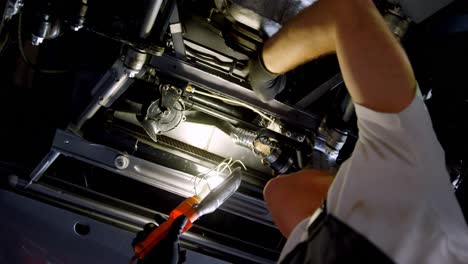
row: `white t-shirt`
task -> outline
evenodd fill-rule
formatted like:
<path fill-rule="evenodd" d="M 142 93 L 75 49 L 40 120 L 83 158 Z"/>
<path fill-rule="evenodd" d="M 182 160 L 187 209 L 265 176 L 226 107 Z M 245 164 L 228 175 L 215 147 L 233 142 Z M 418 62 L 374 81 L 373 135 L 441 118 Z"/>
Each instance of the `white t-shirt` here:
<path fill-rule="evenodd" d="M 352 155 L 341 167 L 329 191 L 327 199 L 327 208 L 329 212 L 365 237 L 397 263 L 468 263 L 468 228 L 454 194 L 445 165 L 444 152 L 436 138 L 428 112 L 420 96 L 416 96 L 412 103 L 403 111 L 397 114 L 380 113 L 356 104 L 356 113 L 358 117 L 359 138 Z M 280 259 L 284 258 L 296 245 L 307 238 L 307 228 L 314 219 L 315 215 L 305 219 L 294 229 L 284 248 Z"/>

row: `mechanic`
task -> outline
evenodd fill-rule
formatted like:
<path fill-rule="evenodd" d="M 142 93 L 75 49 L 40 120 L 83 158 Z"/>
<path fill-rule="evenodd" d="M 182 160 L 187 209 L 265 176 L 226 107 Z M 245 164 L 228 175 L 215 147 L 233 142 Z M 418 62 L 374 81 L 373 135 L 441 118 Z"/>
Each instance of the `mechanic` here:
<path fill-rule="evenodd" d="M 444 153 L 435 135 L 429 115 L 421 98 L 413 72 L 407 57 L 371 0 L 320 0 L 293 19 L 276 34 L 266 42 L 256 61 L 251 62 L 249 79 L 256 94 L 264 101 L 272 100 L 284 87 L 286 80 L 282 74 L 322 55 L 336 52 L 344 80 L 355 104 L 359 130 L 359 138 L 352 155 L 341 167 L 334 178 L 324 171 L 306 170 L 272 179 L 265 188 L 264 196 L 276 225 L 288 240 L 280 257 L 280 263 L 468 263 L 468 230 L 450 183 L 444 160 Z M 177 240 L 186 219 L 180 218 L 168 238 L 153 250 L 154 263 L 178 263 Z M 149 258 L 142 263 L 152 263 Z M 138 239 L 145 236 L 143 231 Z"/>

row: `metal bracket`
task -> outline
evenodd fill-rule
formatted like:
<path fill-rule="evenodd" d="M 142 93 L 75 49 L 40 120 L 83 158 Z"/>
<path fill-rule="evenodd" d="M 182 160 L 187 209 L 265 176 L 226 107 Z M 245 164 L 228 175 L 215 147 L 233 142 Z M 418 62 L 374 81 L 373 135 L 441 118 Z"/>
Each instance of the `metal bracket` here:
<path fill-rule="evenodd" d="M 175 24 L 170 24 L 169 27 L 171 34 L 183 33 L 182 32 L 182 24 L 180 23 L 173 23 Z"/>
<path fill-rule="evenodd" d="M 185 60 L 186 56 L 184 40 L 182 35 L 183 31 L 182 25 L 180 21 L 178 7 L 176 2 L 169 21 L 169 29 L 171 33 L 174 49 L 175 54 L 177 58 Z"/>
<path fill-rule="evenodd" d="M 162 97 L 161 102 L 161 107 L 165 108 L 166 109 L 171 110 L 173 109 L 176 102 L 180 99 L 182 92 L 182 90 L 176 88 L 176 87 L 169 85 L 165 85 L 162 87 L 161 94 Z"/>
<path fill-rule="evenodd" d="M 36 168 L 31 176 L 31 181 L 26 187 L 37 181 L 56 159 L 60 155 L 71 157 L 132 179 L 184 197 L 192 196 L 194 193 L 193 175 L 169 168 L 126 154 L 103 145 L 95 144 L 91 143 L 76 135 L 66 131 L 57 129 L 50 152 Z M 274 227 L 271 217 L 263 201 L 240 193 L 235 193 L 230 200 L 225 203 L 220 209 L 260 223 Z M 206 171 L 210 169 L 200 165 L 200 171 Z"/>

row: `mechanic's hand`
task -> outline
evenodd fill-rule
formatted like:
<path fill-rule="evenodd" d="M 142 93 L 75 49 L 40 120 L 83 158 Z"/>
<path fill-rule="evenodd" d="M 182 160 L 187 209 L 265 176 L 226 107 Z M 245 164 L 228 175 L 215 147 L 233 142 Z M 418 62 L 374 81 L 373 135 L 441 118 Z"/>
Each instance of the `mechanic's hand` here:
<path fill-rule="evenodd" d="M 271 72 L 265 67 L 260 51 L 256 57 L 249 62 L 249 80 L 252 88 L 258 98 L 264 102 L 267 102 L 273 100 L 277 94 L 278 94 L 285 88 L 286 84 L 286 75 L 276 74 Z"/>
<path fill-rule="evenodd" d="M 181 215 L 174 221 L 166 237 L 150 251 L 146 257 L 142 260 L 138 260 L 138 264 L 175 264 L 179 263 L 179 250 L 180 252 L 179 239 L 181 233 L 187 222 L 187 218 L 185 215 Z M 132 242 L 132 248 L 137 244 L 145 239 L 157 226 L 153 223 L 149 223 L 144 226 L 143 230 L 137 233 L 136 238 Z"/>

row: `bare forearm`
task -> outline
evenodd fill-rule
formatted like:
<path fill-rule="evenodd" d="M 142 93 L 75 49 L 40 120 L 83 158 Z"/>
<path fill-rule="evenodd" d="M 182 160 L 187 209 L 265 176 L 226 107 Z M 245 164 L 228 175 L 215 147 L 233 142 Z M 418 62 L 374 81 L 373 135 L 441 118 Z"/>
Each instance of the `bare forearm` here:
<path fill-rule="evenodd" d="M 275 223 L 284 236 L 288 237 L 294 229 L 301 221 L 310 216 L 320 206 L 327 194 L 329 188 L 334 178 L 324 171 L 310 170 L 304 170 L 288 175 L 283 175 L 275 178 L 268 182 L 264 190 L 264 198 Z"/>
<path fill-rule="evenodd" d="M 327 53 L 336 52 L 346 85 L 355 102 L 377 111 L 386 112 L 398 112 L 402 110 L 410 103 L 414 96 L 415 80 L 410 64 L 404 52 L 387 27 L 383 19 L 370 0 L 322 0 L 307 9 L 289 23 L 276 35 L 264 44 L 263 57 L 265 65 L 271 72 L 284 73 L 308 61 Z"/>
<path fill-rule="evenodd" d="M 321 0 L 305 10 L 286 24 L 281 30 L 265 43 L 263 50 L 263 59 L 266 67 L 273 73 L 285 73 L 313 59 L 325 54 L 335 52 L 335 47 L 333 33 L 333 19 L 330 18 L 329 9 L 331 9 L 331 1 Z"/>

